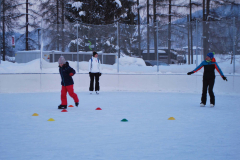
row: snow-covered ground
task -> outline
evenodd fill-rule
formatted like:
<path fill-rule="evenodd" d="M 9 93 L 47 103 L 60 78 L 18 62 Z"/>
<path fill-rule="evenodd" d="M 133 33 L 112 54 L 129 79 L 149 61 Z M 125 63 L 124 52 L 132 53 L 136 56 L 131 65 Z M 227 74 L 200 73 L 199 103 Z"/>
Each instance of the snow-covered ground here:
<path fill-rule="evenodd" d="M 125 56 L 119 59 L 119 73 L 122 74 L 185 74 L 190 71 L 196 68 L 196 64 L 188 65 L 186 64 L 182 65 L 172 64 L 169 66 L 159 66 L 159 72 L 157 72 L 157 66 L 146 66 L 143 59 Z M 40 68 L 40 60 L 36 59 L 28 63 L 19 63 L 3 62 L 0 65 L 0 73 L 58 73 L 58 63 L 49 63 L 44 60 L 42 62 L 42 71 Z M 218 63 L 224 74 L 228 75 L 233 73 L 233 64 L 230 64 L 230 56 L 215 55 L 216 59 Z M 111 65 L 102 64 L 102 73 L 117 73 L 117 64 Z M 88 73 L 88 62 L 79 62 L 79 73 Z M 240 75 L 240 57 L 238 54 L 236 57 L 236 63 L 235 67 L 236 69 L 235 73 Z M 77 70 L 77 62 L 69 61 L 71 67 Z M 201 62 L 201 56 L 198 56 L 198 64 L 202 63 Z M 203 69 L 196 73 L 200 75 L 203 73 Z M 194 56 L 194 61 L 195 63 L 196 56 Z"/>
<path fill-rule="evenodd" d="M 15 94 L 0 94 L 1 109 L 0 120 L 0 160 L 26 160 L 30 159 L 39 160 L 64 160 L 68 159 L 75 160 L 79 159 L 88 160 L 138 160 L 175 159 L 180 160 L 184 159 L 211 160 L 215 159 L 220 160 L 235 160 L 240 159 L 240 141 L 239 137 L 240 133 L 239 123 L 240 119 L 239 96 L 221 95 L 216 94 L 216 105 L 213 109 L 209 107 L 209 99 L 206 107 L 199 107 L 200 99 L 200 94 L 179 93 L 115 92 L 102 92 L 99 96 L 95 95 L 90 95 L 86 92 L 78 92 L 80 103 L 80 107 L 68 108 L 68 112 L 62 112 L 56 108 L 60 102 L 60 92 L 53 93 L 37 93 Z M 73 104 L 73 100 L 68 96 L 69 105 Z M 124 118 L 128 119 L 128 122 L 120 122 Z M 101 111 L 94 110 L 98 107 L 102 107 Z M 33 113 L 38 113 L 40 116 L 32 116 Z M 177 120 L 168 120 L 169 117 L 173 117 Z M 52 117 L 55 121 L 46 121 Z"/>

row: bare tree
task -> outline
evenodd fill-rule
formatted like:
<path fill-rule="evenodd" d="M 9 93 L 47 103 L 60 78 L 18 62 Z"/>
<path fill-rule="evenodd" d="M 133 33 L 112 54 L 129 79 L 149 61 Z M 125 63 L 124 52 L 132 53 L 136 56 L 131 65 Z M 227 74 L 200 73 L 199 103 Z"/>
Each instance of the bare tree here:
<path fill-rule="evenodd" d="M 2 21 L 1 19 L 2 25 L 1 24 L 2 37 L 1 41 L 2 47 L 3 61 L 5 61 L 5 59 L 6 53 L 10 51 L 11 49 L 6 43 L 6 36 L 10 36 L 10 33 L 11 35 L 15 27 L 19 25 L 18 24 L 17 20 L 22 16 L 23 16 L 18 9 L 18 6 L 23 4 L 20 3 L 16 0 L 2 0 L 1 6 L 2 16 L 1 14 Z"/>

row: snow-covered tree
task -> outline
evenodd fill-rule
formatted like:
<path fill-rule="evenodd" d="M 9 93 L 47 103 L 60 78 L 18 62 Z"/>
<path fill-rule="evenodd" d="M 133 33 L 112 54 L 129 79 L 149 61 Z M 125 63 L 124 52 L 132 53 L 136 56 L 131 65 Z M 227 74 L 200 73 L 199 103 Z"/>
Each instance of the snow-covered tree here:
<path fill-rule="evenodd" d="M 82 38 L 81 42 L 92 39 L 96 44 L 96 48 L 102 50 L 107 53 L 116 52 L 117 36 L 117 29 L 116 22 L 127 24 L 132 24 L 132 25 L 136 24 L 136 15 L 133 11 L 133 7 L 136 3 L 132 0 L 101 0 L 97 1 L 93 0 L 83 0 L 79 1 L 69 2 L 67 5 L 66 19 L 70 22 L 78 22 L 82 24 L 79 28 L 79 32 Z M 127 33 L 119 31 L 121 35 L 124 36 L 127 34 L 133 35 L 134 31 L 132 27 L 126 28 L 124 24 L 119 26 L 120 29 L 124 27 Z M 128 43 L 131 47 L 132 40 L 128 38 L 129 41 L 124 43 Z M 124 46 L 122 41 L 120 41 L 120 46 Z M 84 46 L 79 46 L 79 48 L 84 48 Z M 72 43 L 73 46 L 77 44 Z M 71 49 L 73 47 L 70 45 Z"/>
<path fill-rule="evenodd" d="M 66 17 L 68 21 L 73 22 L 74 22 L 78 21 L 82 23 L 100 25 L 111 24 L 119 20 L 121 15 L 124 10 L 122 6 L 122 4 L 120 0 L 97 0 L 99 1 L 93 0 L 74 0 L 74 2 L 69 2 L 67 5 L 67 13 Z"/>

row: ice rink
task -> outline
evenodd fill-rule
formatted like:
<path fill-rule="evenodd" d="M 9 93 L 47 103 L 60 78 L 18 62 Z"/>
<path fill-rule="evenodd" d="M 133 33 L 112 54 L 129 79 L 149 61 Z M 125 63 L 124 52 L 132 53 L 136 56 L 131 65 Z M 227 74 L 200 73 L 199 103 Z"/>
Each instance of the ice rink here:
<path fill-rule="evenodd" d="M 0 160 L 28 160 L 32 159 L 37 160 L 84 160 L 88 159 L 93 160 L 146 160 L 169 159 L 234 160 L 240 159 L 240 129 L 239 125 L 240 119 L 240 113 L 239 100 L 240 96 L 236 95 L 224 95 L 215 93 L 216 99 L 216 105 L 213 109 L 209 107 L 209 96 L 206 108 L 199 106 L 201 94 L 191 93 L 138 92 L 101 92 L 100 95 L 91 95 L 87 92 L 77 92 L 80 102 L 79 107 L 67 108 L 68 112 L 62 112 L 56 108 L 60 103 L 60 93 L 56 92 L 51 92 L 47 93 L 24 93 L 0 94 Z M 68 97 L 68 104 L 74 104 L 72 99 Z M 126 118 L 129 122 L 121 122 L 122 118 Z M 174 117 L 176 120 L 168 120 L 169 117 Z M 98 107 L 102 108 L 102 110 L 94 110 Z M 35 113 L 39 114 L 39 116 L 31 116 Z M 47 121 L 52 118 L 56 121 Z"/>

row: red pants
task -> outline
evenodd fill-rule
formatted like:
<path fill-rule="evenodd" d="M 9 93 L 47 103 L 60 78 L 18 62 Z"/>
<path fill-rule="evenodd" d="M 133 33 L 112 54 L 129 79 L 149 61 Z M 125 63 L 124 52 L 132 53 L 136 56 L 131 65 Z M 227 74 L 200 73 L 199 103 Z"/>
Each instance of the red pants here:
<path fill-rule="evenodd" d="M 67 91 L 72 98 L 73 98 L 75 103 L 78 102 L 79 102 L 79 101 L 78 97 L 76 93 L 74 93 L 73 85 L 68 85 L 70 86 L 62 86 L 61 95 L 61 105 L 67 105 Z"/>

